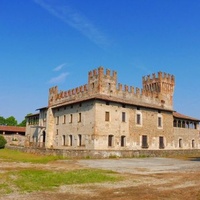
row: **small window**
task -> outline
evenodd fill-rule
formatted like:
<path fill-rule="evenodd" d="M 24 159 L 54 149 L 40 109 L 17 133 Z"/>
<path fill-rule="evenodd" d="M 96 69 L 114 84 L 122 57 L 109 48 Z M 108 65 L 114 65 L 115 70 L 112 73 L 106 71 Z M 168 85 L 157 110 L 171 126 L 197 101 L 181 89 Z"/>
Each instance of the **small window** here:
<path fill-rule="evenodd" d="M 114 140 L 113 142 L 114 138 L 113 140 L 114 136 L 112 135 L 108 135 L 108 146 L 111 147 L 113 146 Z"/>
<path fill-rule="evenodd" d="M 192 140 L 192 148 L 195 148 L 195 140 Z"/>
<path fill-rule="evenodd" d="M 79 113 L 78 118 L 78 122 L 81 122 L 81 113 Z"/>
<path fill-rule="evenodd" d="M 64 134 L 62 137 L 62 145 L 65 146 L 66 144 L 66 136 Z"/>
<path fill-rule="evenodd" d="M 70 118 L 69 123 L 72 123 L 73 121 L 73 116 L 74 115 L 70 114 Z"/>
<path fill-rule="evenodd" d="M 148 148 L 148 146 L 147 135 L 142 135 L 142 148 Z"/>
<path fill-rule="evenodd" d="M 126 107 L 125 104 L 122 104 L 122 108 L 125 108 Z"/>
<path fill-rule="evenodd" d="M 94 89 L 94 83 L 92 83 L 92 89 Z"/>
<path fill-rule="evenodd" d="M 105 112 L 105 121 L 109 121 L 110 119 L 108 118 L 110 118 L 109 114 L 111 114 L 109 112 Z"/>
<path fill-rule="evenodd" d="M 110 105 L 110 102 L 108 101 L 106 101 L 106 105 Z"/>
<path fill-rule="evenodd" d="M 140 110 L 140 107 L 137 107 L 137 110 Z"/>
<path fill-rule="evenodd" d="M 72 146 L 72 135 L 69 135 L 69 141 L 68 145 L 71 146 Z"/>
<path fill-rule="evenodd" d="M 141 123 L 141 114 L 137 114 L 136 117 L 136 122 L 139 126 Z"/>
<path fill-rule="evenodd" d="M 63 124 L 67 123 L 66 122 L 66 115 L 64 115 L 63 118 Z"/>
<path fill-rule="evenodd" d="M 158 127 L 162 127 L 162 118 L 160 117 L 158 117 Z"/>
<path fill-rule="evenodd" d="M 59 125 L 59 116 L 57 116 L 56 119 L 56 124 Z"/>
<path fill-rule="evenodd" d="M 159 138 L 159 147 L 160 149 L 164 149 L 164 138 L 165 137 L 161 136 Z"/>
<path fill-rule="evenodd" d="M 125 122 L 126 120 L 126 113 L 124 112 L 122 112 L 122 122 Z"/>
<path fill-rule="evenodd" d="M 81 146 L 82 144 L 82 135 L 79 134 L 78 137 L 78 146 Z"/>
<path fill-rule="evenodd" d="M 58 135 L 58 129 L 56 129 L 56 135 Z"/>
<path fill-rule="evenodd" d="M 126 145 L 126 136 L 121 136 L 121 147 L 127 146 Z"/>
<path fill-rule="evenodd" d="M 181 143 L 183 143 L 181 138 L 180 140 L 179 138 L 179 148 L 182 148 L 183 144 Z"/>

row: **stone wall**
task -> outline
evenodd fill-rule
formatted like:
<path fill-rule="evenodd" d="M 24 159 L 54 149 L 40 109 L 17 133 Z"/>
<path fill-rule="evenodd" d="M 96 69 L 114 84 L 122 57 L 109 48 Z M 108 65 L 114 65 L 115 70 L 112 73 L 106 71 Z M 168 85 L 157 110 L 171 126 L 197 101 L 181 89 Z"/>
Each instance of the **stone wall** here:
<path fill-rule="evenodd" d="M 160 157 L 187 156 L 192 157 L 199 156 L 200 154 L 200 149 L 186 150 L 120 150 L 106 150 L 72 150 L 54 149 L 28 148 L 24 147 L 10 146 L 6 146 L 6 148 L 7 148 L 24 152 L 29 153 L 31 153 L 41 155 L 47 155 L 60 156 L 67 159 L 69 158 L 72 159 L 84 159 L 89 158 L 93 159 L 112 158 L 124 158 L 143 157 Z"/>

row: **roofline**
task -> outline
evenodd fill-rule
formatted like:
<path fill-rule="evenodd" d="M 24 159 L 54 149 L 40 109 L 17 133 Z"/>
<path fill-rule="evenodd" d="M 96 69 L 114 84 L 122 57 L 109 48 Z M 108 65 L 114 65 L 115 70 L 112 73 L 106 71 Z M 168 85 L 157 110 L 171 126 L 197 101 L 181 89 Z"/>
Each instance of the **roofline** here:
<path fill-rule="evenodd" d="M 129 102 L 125 100 L 119 99 L 114 100 L 112 96 L 110 99 L 110 97 L 99 95 L 100 96 L 95 96 L 87 98 L 80 100 L 75 100 L 74 102 L 74 100 L 62 103 L 59 103 L 55 105 L 51 106 L 49 106 L 53 109 L 61 107 L 72 104 L 83 102 L 91 100 L 101 100 L 114 102 L 124 104 L 130 105 L 137 106 L 145 108 L 157 109 L 158 110 L 172 112 L 175 110 L 171 109 L 163 108 L 161 107 L 147 104 L 133 103 Z M 106 97 L 108 98 L 105 98 Z"/>

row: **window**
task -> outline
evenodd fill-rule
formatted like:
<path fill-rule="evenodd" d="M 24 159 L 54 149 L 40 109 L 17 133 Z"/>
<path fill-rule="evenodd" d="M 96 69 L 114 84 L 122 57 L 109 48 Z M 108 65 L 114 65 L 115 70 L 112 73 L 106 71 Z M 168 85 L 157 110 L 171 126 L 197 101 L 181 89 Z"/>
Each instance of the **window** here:
<path fill-rule="evenodd" d="M 121 147 L 127 146 L 126 145 L 126 136 L 121 136 Z"/>
<path fill-rule="evenodd" d="M 142 135 L 142 148 L 148 148 L 147 135 Z"/>
<path fill-rule="evenodd" d="M 70 118 L 69 123 L 72 123 L 73 121 L 73 116 L 74 115 L 70 114 Z"/>
<path fill-rule="evenodd" d="M 182 139 L 179 139 L 179 148 L 182 148 Z"/>
<path fill-rule="evenodd" d="M 141 123 L 141 114 L 137 114 L 136 117 L 136 124 L 140 125 Z"/>
<path fill-rule="evenodd" d="M 78 122 L 81 122 L 81 113 L 79 113 L 78 118 Z"/>
<path fill-rule="evenodd" d="M 160 117 L 158 117 L 158 127 L 162 127 L 162 118 Z"/>
<path fill-rule="evenodd" d="M 69 135 L 69 141 L 68 145 L 71 146 L 72 146 L 72 135 Z"/>
<path fill-rule="evenodd" d="M 64 134 L 62 137 L 62 145 L 65 146 L 66 144 L 66 136 Z"/>
<path fill-rule="evenodd" d="M 164 138 L 165 137 L 161 136 L 159 138 L 159 147 L 160 149 L 164 149 Z"/>
<path fill-rule="evenodd" d="M 124 112 L 122 112 L 122 122 L 125 122 L 126 120 L 126 113 Z"/>
<path fill-rule="evenodd" d="M 113 142 L 115 142 L 113 140 L 114 136 L 112 135 L 108 135 L 108 146 L 111 147 L 113 146 Z"/>
<path fill-rule="evenodd" d="M 105 112 L 105 121 L 109 121 L 110 119 L 109 120 L 110 115 L 109 117 L 109 112 Z"/>
<path fill-rule="evenodd" d="M 66 115 L 64 115 L 63 118 L 63 124 L 67 123 L 66 122 Z"/>
<path fill-rule="evenodd" d="M 82 135 L 79 134 L 78 137 L 78 146 L 81 146 L 82 144 Z"/>
<path fill-rule="evenodd" d="M 56 129 L 56 135 L 58 135 L 58 129 Z"/>
<path fill-rule="evenodd" d="M 59 116 L 57 116 L 56 119 L 56 123 L 58 126 L 59 122 Z"/>
<path fill-rule="evenodd" d="M 192 148 L 195 148 L 195 140 L 193 138 L 192 143 Z"/>

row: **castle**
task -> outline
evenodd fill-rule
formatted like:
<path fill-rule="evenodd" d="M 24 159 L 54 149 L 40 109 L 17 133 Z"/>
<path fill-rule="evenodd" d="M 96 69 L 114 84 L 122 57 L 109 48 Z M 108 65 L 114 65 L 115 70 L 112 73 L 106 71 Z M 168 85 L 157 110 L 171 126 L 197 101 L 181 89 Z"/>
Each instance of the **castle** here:
<path fill-rule="evenodd" d="M 63 149 L 70 150 L 74 149 L 89 150 L 134 150 L 147 149 L 151 150 L 172 149 L 199 149 L 200 145 L 199 124 L 200 120 L 178 113 L 173 110 L 173 98 L 175 83 L 175 76 L 160 72 L 142 78 L 142 89 L 117 83 L 117 71 L 104 70 L 103 66 L 98 68 L 88 73 L 88 83 L 79 87 L 65 91 L 59 91 L 57 86 L 49 89 L 48 106 L 37 109 L 39 113 L 27 116 L 27 120 L 26 133 L 28 146 L 33 146 L 57 149 Z"/>

